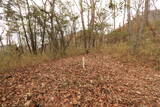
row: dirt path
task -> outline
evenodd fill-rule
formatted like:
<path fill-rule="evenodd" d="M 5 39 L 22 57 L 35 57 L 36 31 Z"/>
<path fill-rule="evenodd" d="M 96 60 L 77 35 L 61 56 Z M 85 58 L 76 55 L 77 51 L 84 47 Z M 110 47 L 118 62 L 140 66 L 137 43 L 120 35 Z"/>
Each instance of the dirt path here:
<path fill-rule="evenodd" d="M 86 69 L 82 69 L 82 56 L 75 57 L 62 59 L 50 62 L 39 64 L 35 66 L 17 70 L 3 74 L 0 74 L 0 106 L 4 107 L 19 106 L 17 107 L 30 105 L 32 107 L 87 107 L 119 107 L 130 106 L 134 107 L 144 106 L 149 107 L 149 105 L 155 107 L 160 107 L 160 72 L 152 70 L 151 68 L 148 68 L 139 64 L 122 63 L 114 60 L 110 57 L 105 55 L 95 54 L 85 55 L 86 65 Z"/>

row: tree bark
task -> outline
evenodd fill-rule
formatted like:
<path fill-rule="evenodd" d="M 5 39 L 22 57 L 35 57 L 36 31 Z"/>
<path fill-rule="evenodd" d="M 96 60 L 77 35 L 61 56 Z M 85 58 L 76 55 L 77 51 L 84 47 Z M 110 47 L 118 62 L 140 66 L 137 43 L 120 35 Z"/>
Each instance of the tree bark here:
<path fill-rule="evenodd" d="M 87 44 L 86 31 L 84 21 L 84 14 L 83 16 L 84 11 L 83 4 L 83 0 L 80 0 L 79 5 L 80 3 L 80 7 L 81 21 L 83 30 L 83 34 L 84 40 L 83 38 L 84 44 L 85 52 L 87 49 Z"/>
<path fill-rule="evenodd" d="M 131 18 L 130 5 L 130 0 L 127 0 L 127 14 L 128 20 L 127 18 L 128 22 L 128 30 L 127 28 L 129 37 L 130 38 L 132 33 L 131 32 Z"/>
<path fill-rule="evenodd" d="M 150 8 L 150 0 L 145 0 L 145 5 L 144 16 L 144 20 L 145 24 L 144 22 L 145 26 L 147 26 L 149 25 L 149 21 L 148 17 Z"/>
<path fill-rule="evenodd" d="M 126 12 L 126 4 L 127 6 L 126 0 L 124 0 L 125 2 L 124 7 L 123 20 L 123 27 L 125 24 Z"/>
<path fill-rule="evenodd" d="M 94 33 L 95 23 L 95 15 L 96 9 L 95 11 L 96 7 L 96 1 L 94 0 L 90 0 L 91 4 L 91 20 L 90 25 L 91 23 L 90 30 L 91 30 L 90 33 L 89 46 L 90 48 L 91 46 L 94 47 L 95 45 L 95 37 Z M 92 39 L 91 40 L 91 38 L 92 38 Z"/>
<path fill-rule="evenodd" d="M 24 32 L 24 35 L 27 45 L 28 48 L 30 53 L 32 53 L 31 48 L 29 44 L 29 40 L 27 34 L 24 22 L 24 17 L 23 19 L 21 8 L 19 4 L 17 3 L 19 9 L 21 22 L 22 23 L 22 27 Z"/>
<path fill-rule="evenodd" d="M 27 7 L 28 13 L 28 19 L 27 17 L 28 21 L 28 25 L 30 34 L 31 45 L 33 54 L 37 54 L 35 43 L 34 36 L 35 36 L 33 32 L 31 22 L 30 13 L 30 9 L 28 0 L 26 0 Z"/>

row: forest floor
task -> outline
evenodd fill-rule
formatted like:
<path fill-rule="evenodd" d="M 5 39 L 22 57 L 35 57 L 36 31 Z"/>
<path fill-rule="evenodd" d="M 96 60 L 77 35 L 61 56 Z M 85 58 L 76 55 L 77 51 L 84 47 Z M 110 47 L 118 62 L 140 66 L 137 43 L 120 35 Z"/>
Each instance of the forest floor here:
<path fill-rule="evenodd" d="M 0 73 L 0 106 L 5 107 L 10 107 L 15 106 L 22 107 L 20 106 L 37 107 L 99 107 L 123 107 L 127 106 L 136 107 L 160 107 L 160 72 L 153 70 L 153 69 L 139 63 L 126 63 L 118 61 L 114 59 L 107 55 L 99 54 L 87 54 L 89 55 L 84 55 L 66 58 L 64 58 L 46 62 L 32 66 L 22 68 L 4 73 Z M 82 64 L 82 57 L 85 57 L 85 69 L 83 69 Z"/>

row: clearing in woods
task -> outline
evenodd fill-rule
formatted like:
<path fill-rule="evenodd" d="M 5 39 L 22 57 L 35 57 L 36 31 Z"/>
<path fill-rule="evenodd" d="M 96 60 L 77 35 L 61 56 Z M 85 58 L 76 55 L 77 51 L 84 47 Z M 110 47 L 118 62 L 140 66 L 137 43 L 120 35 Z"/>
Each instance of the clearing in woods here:
<path fill-rule="evenodd" d="M 66 58 L 61 59 L 43 63 L 28 67 L 23 68 L 16 70 L 11 71 L 4 74 L 0 73 L 0 106 L 4 107 L 15 106 L 30 106 L 34 107 L 38 106 L 43 107 L 45 106 L 48 107 L 52 106 L 57 107 L 63 106 L 68 107 L 90 107 L 88 106 L 95 107 L 105 107 L 138 106 L 146 106 L 160 107 L 160 72 L 154 70 L 141 64 L 124 63 L 117 61 L 113 59 L 109 56 L 100 54 L 88 54 L 74 57 Z M 84 55 L 86 63 L 85 68 L 83 70 L 82 59 Z"/>

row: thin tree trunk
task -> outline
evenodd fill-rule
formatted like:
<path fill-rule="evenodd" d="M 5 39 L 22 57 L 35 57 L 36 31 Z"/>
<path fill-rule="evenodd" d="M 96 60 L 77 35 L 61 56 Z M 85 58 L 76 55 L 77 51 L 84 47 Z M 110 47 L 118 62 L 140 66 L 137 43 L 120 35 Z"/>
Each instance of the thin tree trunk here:
<path fill-rule="evenodd" d="M 4 32 L 4 30 L 3 30 L 0 36 L 0 42 L 3 50 L 4 46 L 2 40 L 2 36 Z"/>
<path fill-rule="evenodd" d="M 29 44 L 29 40 L 27 34 L 25 26 L 24 21 L 22 14 L 21 8 L 20 7 L 18 3 L 19 13 L 20 11 L 20 16 L 22 24 L 23 32 L 24 30 L 24 35 L 27 45 L 28 48 L 30 53 L 32 53 L 31 48 Z"/>
<path fill-rule="evenodd" d="M 30 37 L 32 49 L 33 54 L 37 54 L 36 49 L 34 38 L 34 34 L 32 28 L 30 15 L 29 14 L 27 20 L 28 18 L 28 25 L 30 33 Z M 28 0 L 26 0 L 27 5 L 28 13 L 30 13 L 30 9 Z"/>
<path fill-rule="evenodd" d="M 19 47 L 21 48 L 21 52 L 24 53 L 22 41 L 20 34 L 20 31 L 18 26 L 18 31 L 19 29 L 18 34 L 19 44 L 20 46 Z"/>
<path fill-rule="evenodd" d="M 42 47 L 41 53 L 45 52 L 44 51 L 44 38 L 46 33 L 45 29 L 46 31 L 46 16 L 43 23 L 43 27 L 41 28 L 43 28 L 43 32 L 41 34 L 42 41 L 41 42 L 41 49 Z"/>
<path fill-rule="evenodd" d="M 131 32 L 131 19 L 130 6 L 130 0 L 127 0 L 127 10 L 128 22 L 128 30 L 129 38 L 130 38 L 132 33 Z"/>
<path fill-rule="evenodd" d="M 55 15 L 56 20 L 58 27 L 59 32 L 60 30 L 61 37 L 60 41 L 61 47 L 61 51 L 63 56 L 65 53 L 65 51 L 66 47 L 64 37 L 64 33 L 62 29 L 62 27 L 57 16 Z"/>
<path fill-rule="evenodd" d="M 114 5 L 113 10 L 113 14 L 114 26 L 114 31 L 116 28 L 116 7 L 115 0 L 114 1 Z"/>
<path fill-rule="evenodd" d="M 84 40 L 83 38 L 85 51 L 87 51 L 87 44 L 86 40 L 87 42 L 86 37 L 86 31 L 84 22 L 84 18 L 83 11 L 84 13 L 83 4 L 83 0 L 80 0 L 80 7 L 81 11 L 80 9 L 81 19 L 83 30 L 83 34 Z"/>
<path fill-rule="evenodd" d="M 148 17 L 150 8 L 150 0 L 145 0 L 145 7 L 144 16 L 144 20 L 145 24 L 144 22 L 145 25 L 143 26 L 148 26 L 149 25 L 149 21 Z"/>
<path fill-rule="evenodd" d="M 0 42 L 3 49 L 4 47 L 2 40 L 0 40 Z"/>
<path fill-rule="evenodd" d="M 91 2 L 91 35 L 90 36 L 92 36 L 92 40 L 90 40 L 90 42 L 89 42 L 89 47 L 91 47 L 92 46 L 93 47 L 95 46 L 94 24 L 95 25 L 95 8 L 96 8 L 96 1 L 95 0 L 92 0 L 90 1 Z M 92 44 L 91 44 L 91 41 L 92 41 Z M 91 37 L 90 38 L 91 39 Z M 90 45 L 91 45 L 91 46 Z"/>
<path fill-rule="evenodd" d="M 125 21 L 126 13 L 126 0 L 123 1 L 125 1 L 124 8 L 123 21 L 123 27 L 125 25 Z"/>
<path fill-rule="evenodd" d="M 36 54 L 37 52 L 37 30 L 36 32 L 37 26 L 37 19 L 35 19 L 34 32 L 34 43 Z"/>

